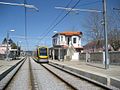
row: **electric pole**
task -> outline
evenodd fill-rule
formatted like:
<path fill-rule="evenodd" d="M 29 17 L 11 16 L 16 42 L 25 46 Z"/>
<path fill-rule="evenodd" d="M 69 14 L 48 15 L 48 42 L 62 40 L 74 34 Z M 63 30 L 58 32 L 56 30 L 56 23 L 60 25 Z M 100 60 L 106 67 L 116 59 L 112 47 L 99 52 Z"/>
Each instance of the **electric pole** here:
<path fill-rule="evenodd" d="M 105 69 L 108 69 L 109 67 L 109 63 L 108 50 L 108 37 L 107 24 L 107 18 L 106 5 L 106 0 L 102 0 L 103 6 L 103 19 L 104 25 L 103 23 L 104 33 L 104 40 L 105 44 L 104 42 L 105 46 L 105 59 L 104 57 L 105 61 Z"/>

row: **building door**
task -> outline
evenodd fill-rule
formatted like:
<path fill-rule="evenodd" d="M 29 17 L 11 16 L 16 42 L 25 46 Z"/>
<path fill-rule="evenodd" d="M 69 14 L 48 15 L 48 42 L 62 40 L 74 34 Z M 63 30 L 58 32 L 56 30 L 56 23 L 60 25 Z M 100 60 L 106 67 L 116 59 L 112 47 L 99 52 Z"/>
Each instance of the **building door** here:
<path fill-rule="evenodd" d="M 67 37 L 67 45 L 69 45 L 71 40 L 71 37 Z"/>

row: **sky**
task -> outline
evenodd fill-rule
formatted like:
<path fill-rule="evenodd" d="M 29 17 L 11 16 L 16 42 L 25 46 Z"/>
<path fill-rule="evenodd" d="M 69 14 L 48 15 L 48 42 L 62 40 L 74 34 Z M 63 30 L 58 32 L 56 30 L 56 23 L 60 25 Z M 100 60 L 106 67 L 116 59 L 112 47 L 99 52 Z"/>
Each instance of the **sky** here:
<path fill-rule="evenodd" d="M 49 47 L 53 46 L 52 45 L 52 36 L 54 35 L 54 31 L 60 32 L 69 31 L 78 31 L 83 32 L 83 37 L 86 37 L 86 29 L 84 26 L 86 17 L 87 18 L 89 18 L 90 12 L 79 12 L 79 14 L 77 14 L 73 12 L 69 13 L 56 27 L 52 28 L 56 23 L 60 21 L 61 17 L 62 19 L 67 12 L 68 11 L 57 9 L 54 8 L 57 7 L 66 7 L 67 4 L 70 3 L 68 7 L 72 7 L 79 1 L 77 0 L 26 0 L 27 4 L 29 4 L 33 5 L 39 9 L 39 12 L 33 9 L 28 9 L 27 7 L 26 16 L 26 28 L 27 34 L 28 40 L 27 38 L 28 44 L 26 44 L 26 40 L 24 39 L 25 33 L 25 9 L 24 7 L 16 6 L 4 5 L 0 4 L 0 43 L 2 43 L 2 41 L 6 36 L 7 32 L 9 32 L 9 36 L 15 43 L 19 42 L 18 43 L 22 48 L 24 50 L 33 50 L 35 49 L 37 45 L 45 45 Z M 83 9 L 94 9 L 102 11 L 102 0 L 80 0 L 80 1 L 76 7 L 74 8 Z M 107 2 L 107 8 L 108 14 L 111 14 L 111 10 L 114 8 L 120 8 L 120 0 L 106 0 Z M 0 2 L 18 3 L 20 4 L 24 3 L 24 0 L 0 0 Z M 86 44 L 87 43 L 85 39 L 82 40 L 82 45 Z M 14 32 L 10 32 L 10 30 L 15 30 Z M 55 19 L 59 16 L 60 16 L 57 20 Z"/>

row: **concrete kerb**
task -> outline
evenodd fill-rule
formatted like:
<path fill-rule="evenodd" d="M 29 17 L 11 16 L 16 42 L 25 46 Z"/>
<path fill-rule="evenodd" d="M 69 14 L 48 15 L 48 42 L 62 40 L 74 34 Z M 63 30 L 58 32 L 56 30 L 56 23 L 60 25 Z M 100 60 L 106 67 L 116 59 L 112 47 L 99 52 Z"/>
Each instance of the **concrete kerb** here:
<path fill-rule="evenodd" d="M 83 76 L 84 77 L 89 78 L 89 79 L 97 81 L 97 82 L 107 86 L 111 86 L 110 85 L 115 87 L 120 88 L 120 80 L 106 76 L 107 75 L 102 75 L 97 73 L 89 72 L 90 71 L 81 70 L 77 68 L 70 66 L 65 65 L 67 64 L 59 64 L 55 62 L 49 62 L 51 63 L 59 66 L 66 69 L 76 73 Z"/>
<path fill-rule="evenodd" d="M 62 64 L 63 65 L 60 64 L 56 64 L 58 63 L 50 62 L 57 65 L 61 67 L 74 72 L 88 78 L 92 79 L 101 83 L 107 85 L 107 78 L 106 78 L 102 76 L 97 75 L 92 73 L 87 72 L 83 70 L 79 70 L 78 68 L 73 67 Z"/>
<path fill-rule="evenodd" d="M 110 80 L 110 85 L 113 86 L 114 86 L 120 89 L 120 80 L 113 77 L 111 77 Z"/>
<path fill-rule="evenodd" d="M 21 60 L 14 65 L 9 68 L 1 74 L 0 75 L 0 81 L 9 73 L 18 65 L 26 58 L 22 58 Z"/>

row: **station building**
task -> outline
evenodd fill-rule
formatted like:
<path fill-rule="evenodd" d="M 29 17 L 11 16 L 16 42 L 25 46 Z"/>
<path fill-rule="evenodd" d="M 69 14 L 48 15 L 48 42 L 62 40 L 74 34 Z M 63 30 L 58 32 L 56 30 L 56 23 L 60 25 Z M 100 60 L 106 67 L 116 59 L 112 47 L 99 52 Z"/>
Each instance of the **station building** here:
<path fill-rule="evenodd" d="M 81 44 L 81 42 L 82 32 L 59 32 L 61 33 L 57 33 L 52 36 L 52 43 L 53 47 L 50 48 L 50 54 L 52 58 L 52 59 L 63 60 L 67 59 L 68 57 L 69 61 L 71 59 L 75 59 L 72 57 L 76 57 L 74 55 L 76 52 L 77 56 L 82 49 L 83 51 L 83 48 Z"/>

